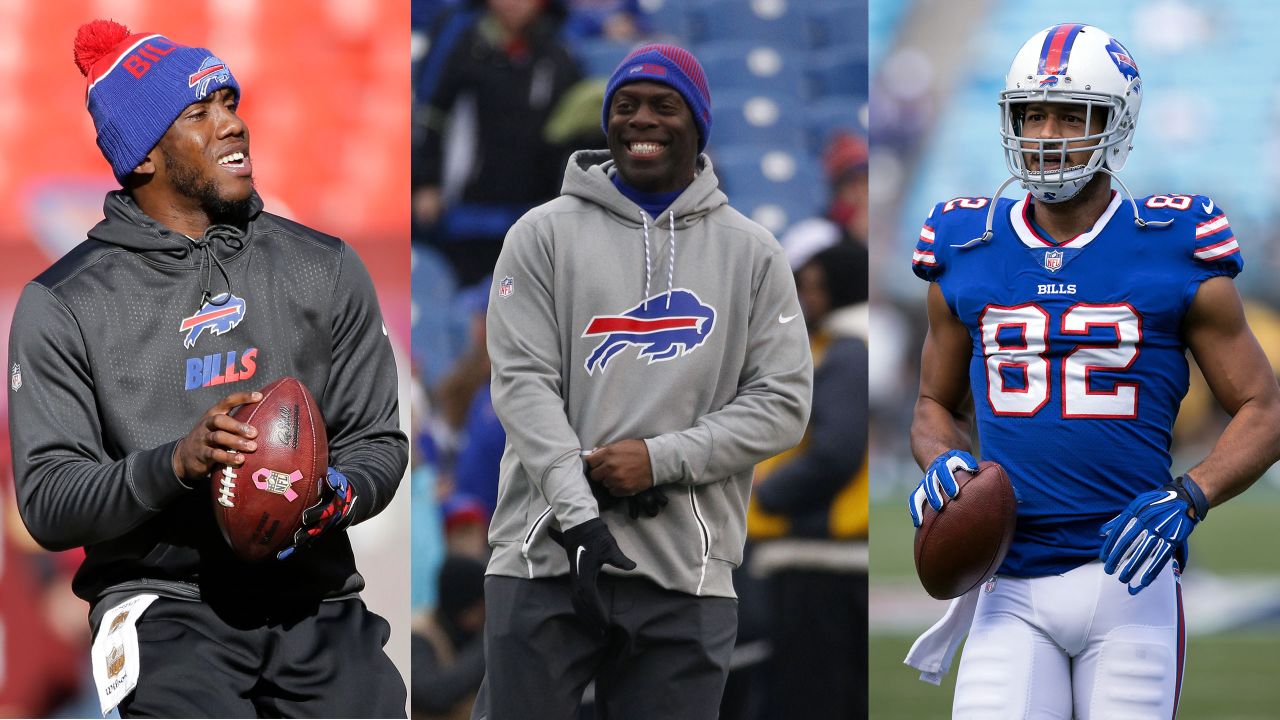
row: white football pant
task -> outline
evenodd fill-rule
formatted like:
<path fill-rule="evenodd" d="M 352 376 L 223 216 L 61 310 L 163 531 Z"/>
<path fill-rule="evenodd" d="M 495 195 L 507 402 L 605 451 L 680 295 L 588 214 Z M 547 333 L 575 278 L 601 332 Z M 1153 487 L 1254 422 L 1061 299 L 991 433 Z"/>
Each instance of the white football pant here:
<path fill-rule="evenodd" d="M 1182 680 L 1185 639 L 1179 584 L 1173 560 L 1149 586 L 1133 597 L 1115 576 L 1104 574 L 1102 562 L 1092 562 L 1061 575 L 1027 579 L 999 576 L 980 588 L 976 613 L 962 655 L 953 705 L 953 719 L 1168 720 L 1174 716 Z"/>

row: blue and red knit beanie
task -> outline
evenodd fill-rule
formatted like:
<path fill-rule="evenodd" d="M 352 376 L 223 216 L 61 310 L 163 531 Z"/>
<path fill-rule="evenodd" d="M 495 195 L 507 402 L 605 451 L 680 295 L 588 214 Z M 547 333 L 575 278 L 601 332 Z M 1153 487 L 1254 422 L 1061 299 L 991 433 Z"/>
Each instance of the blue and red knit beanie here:
<path fill-rule="evenodd" d="M 121 183 L 157 144 L 183 109 L 223 87 L 231 87 L 238 98 L 241 90 L 228 67 L 208 50 L 180 45 L 161 35 L 143 33 L 133 34 L 124 26 L 109 20 L 95 20 L 80 27 L 74 45 L 74 62 L 87 79 L 86 102 L 97 132 L 97 143 Z"/>
<path fill-rule="evenodd" d="M 606 132 L 612 98 L 617 89 L 624 84 L 640 81 L 652 81 L 667 85 L 679 92 L 691 110 L 699 132 L 698 152 L 705 150 L 712 122 L 710 94 L 705 74 L 700 64 L 692 54 L 682 48 L 667 44 L 648 44 L 636 49 L 623 59 L 609 79 L 606 88 L 603 109 L 603 126 Z"/>

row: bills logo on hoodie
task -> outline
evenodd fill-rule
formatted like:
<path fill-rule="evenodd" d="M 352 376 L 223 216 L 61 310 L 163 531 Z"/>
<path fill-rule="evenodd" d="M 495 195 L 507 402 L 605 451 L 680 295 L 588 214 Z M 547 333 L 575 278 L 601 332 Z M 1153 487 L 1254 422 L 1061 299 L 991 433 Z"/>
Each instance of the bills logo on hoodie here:
<path fill-rule="evenodd" d="M 704 343 L 713 331 L 716 313 L 713 307 L 703 303 L 691 290 L 675 289 L 668 293 L 660 293 L 618 315 L 599 315 L 592 317 L 581 337 L 603 337 L 588 357 L 584 365 L 590 376 L 597 370 L 603 373 L 612 358 L 624 349 L 633 345 L 641 348 L 637 357 L 647 359 L 649 363 L 671 360 L 687 354 Z"/>
<path fill-rule="evenodd" d="M 233 329 L 245 318 L 245 301 L 237 296 L 222 293 L 208 300 L 194 315 L 185 318 L 181 321 L 179 331 L 185 333 L 184 346 L 189 348 L 194 346 L 200 335 L 207 329 L 213 335 L 221 335 Z"/>

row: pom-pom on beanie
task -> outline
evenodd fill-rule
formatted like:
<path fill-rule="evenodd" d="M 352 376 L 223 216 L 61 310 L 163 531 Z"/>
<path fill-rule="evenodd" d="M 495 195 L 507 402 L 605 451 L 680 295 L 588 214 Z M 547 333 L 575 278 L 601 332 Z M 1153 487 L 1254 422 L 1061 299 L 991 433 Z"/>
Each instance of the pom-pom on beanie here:
<path fill-rule="evenodd" d="M 180 45 L 161 35 L 143 33 L 131 34 L 127 27 L 109 20 L 96 20 L 80 26 L 74 45 L 74 62 L 87 79 L 86 102 L 97 132 L 97 143 L 121 183 L 157 144 L 183 109 L 223 87 L 231 87 L 239 99 L 240 88 L 227 66 L 208 50 Z"/>
<path fill-rule="evenodd" d="M 624 84 L 640 81 L 652 81 L 667 85 L 679 92 L 691 110 L 699 133 L 698 152 L 705 150 L 712 122 L 710 109 L 711 101 L 706 76 L 700 64 L 692 54 L 682 48 L 667 44 L 648 44 L 636 49 L 624 58 L 608 80 L 604 100 L 602 125 L 606 132 L 612 98 L 617 89 Z"/>

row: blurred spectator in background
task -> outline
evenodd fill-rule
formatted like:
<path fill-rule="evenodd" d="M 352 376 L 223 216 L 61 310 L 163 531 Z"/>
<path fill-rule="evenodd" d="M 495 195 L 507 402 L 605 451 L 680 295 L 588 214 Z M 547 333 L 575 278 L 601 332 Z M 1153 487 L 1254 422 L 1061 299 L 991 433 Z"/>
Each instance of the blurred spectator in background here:
<path fill-rule="evenodd" d="M 770 718 L 847 718 L 867 716 L 867 532 L 868 528 L 867 419 L 867 372 L 868 262 L 866 246 L 848 242 L 833 245 L 804 262 L 796 273 L 799 298 L 809 332 L 815 366 L 813 409 L 802 444 L 757 466 L 748 527 L 755 544 L 751 571 L 770 577 L 773 662 L 771 676 L 775 701 Z"/>
<path fill-rule="evenodd" d="M 455 314 L 466 316 L 468 326 L 467 343 L 461 354 L 453 363 L 435 388 L 434 396 L 437 411 L 452 432 L 456 433 L 462 429 L 470 410 L 474 396 L 479 389 L 488 386 L 491 368 L 486 346 L 485 313 L 487 309 L 489 283 L 487 275 L 483 281 L 458 293 L 452 304 Z"/>
<path fill-rule="evenodd" d="M 483 633 L 485 614 L 483 585 L 485 568 L 484 562 L 468 556 L 449 555 L 445 560 L 439 576 L 439 604 L 436 610 L 423 618 L 415 627 L 412 642 L 413 679 L 411 704 L 414 718 L 425 720 L 464 720 L 470 717 L 472 706 L 484 674 Z"/>
<path fill-rule="evenodd" d="M 595 38 L 601 38 L 616 42 L 628 42 L 637 40 L 646 29 L 640 18 L 640 10 L 638 0 L 569 0 L 568 15 L 563 28 L 563 35 L 567 40 L 572 41 Z"/>
<path fill-rule="evenodd" d="M 412 208 L 417 236 L 436 246 L 449 261 L 461 286 L 474 284 L 491 272 L 508 227 L 528 209 L 557 196 L 566 150 L 544 140 L 544 128 L 559 99 L 582 76 L 576 61 L 556 36 L 565 11 L 559 4 L 546 0 L 489 0 L 456 5 L 439 13 L 431 37 L 431 45 L 415 75 L 418 106 L 415 119 Z M 451 170 L 446 179 L 446 132 L 452 136 L 464 125 L 470 125 L 470 153 L 463 152 L 466 170 Z M 449 186 L 453 172 L 458 174 L 460 189 Z"/>
<path fill-rule="evenodd" d="M 489 385 L 491 366 L 486 346 L 486 312 L 488 304 L 489 284 L 488 279 L 462 292 L 454 300 L 454 307 L 467 314 L 470 328 L 467 347 L 435 389 L 439 415 L 445 426 L 440 434 L 446 437 L 447 456 L 444 463 L 448 482 L 443 498 L 477 503 L 485 524 L 496 506 L 499 465 L 507 436 L 493 409 Z M 481 546 L 487 556 L 487 542 L 480 542 Z"/>
<path fill-rule="evenodd" d="M 841 242 L 867 246 L 868 230 L 868 149 L 865 140 L 851 131 L 841 130 L 833 134 L 824 151 L 822 161 L 830 193 L 830 201 L 825 216 L 807 219 L 797 223 L 780 239 L 793 268 L 798 268 L 816 253 Z"/>
<path fill-rule="evenodd" d="M 865 140 L 851 132 L 841 132 L 834 134 L 824 153 L 823 162 L 826 175 L 832 190 L 832 197 L 827 216 L 839 229 L 844 239 L 866 246 L 868 238 L 868 149 Z"/>

